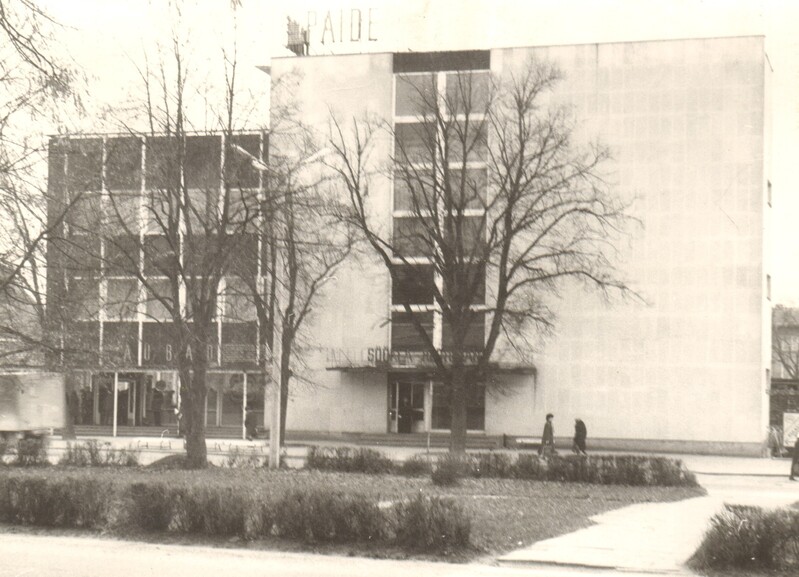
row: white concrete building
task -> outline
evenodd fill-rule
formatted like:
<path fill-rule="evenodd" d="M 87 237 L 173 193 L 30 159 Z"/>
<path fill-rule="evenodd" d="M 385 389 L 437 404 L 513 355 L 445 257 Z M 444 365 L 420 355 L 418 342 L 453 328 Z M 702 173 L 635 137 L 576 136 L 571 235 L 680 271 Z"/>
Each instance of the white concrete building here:
<path fill-rule="evenodd" d="M 770 352 L 769 251 L 770 66 L 762 37 L 720 38 L 494 49 L 459 53 L 388 53 L 278 58 L 272 61 L 273 99 L 280 99 L 287 75 L 295 75 L 290 94 L 304 122 L 325 130 L 332 111 L 343 119 L 369 114 L 396 123 L 404 121 L 396 87 L 398 75 L 413 72 L 413 62 L 427 62 L 445 83 L 447 71 L 463 66 L 502 77 L 531 57 L 556 63 L 565 75 L 551 99 L 569 105 L 579 123 L 578 138 L 599 138 L 614 155 L 605 167 L 613 188 L 623 199 L 634 200 L 630 213 L 641 222 L 618 248 L 620 274 L 643 299 L 609 302 L 577 287 L 566 289 L 554 305 L 558 316 L 555 334 L 529 353 L 533 362 L 501 364 L 509 390 L 471 401 L 470 428 L 483 435 L 539 436 L 546 412 L 555 414 L 555 437 L 570 437 L 575 416 L 587 422 L 590 446 L 757 453 L 767 425 Z M 422 366 L 413 366 L 415 360 L 380 362 L 384 351 L 396 349 L 400 320 L 392 315 L 392 285 L 382 263 L 364 258 L 337 272 L 315 317 L 313 331 L 319 350 L 309 361 L 308 385 L 295 384 L 289 404 L 288 431 L 377 433 L 438 431 L 446 428 L 440 398 Z M 390 178 L 376 178 L 369 194 L 389 227 L 397 214 Z M 402 398 L 408 399 L 413 410 L 410 428 L 397 424 Z M 375 162 L 391 157 L 392 141 L 380 142 Z"/>

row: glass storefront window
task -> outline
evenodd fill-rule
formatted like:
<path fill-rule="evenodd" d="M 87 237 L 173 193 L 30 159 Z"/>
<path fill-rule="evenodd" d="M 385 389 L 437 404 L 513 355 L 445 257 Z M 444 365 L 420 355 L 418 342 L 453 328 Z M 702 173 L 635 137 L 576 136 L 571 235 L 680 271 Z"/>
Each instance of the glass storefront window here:
<path fill-rule="evenodd" d="M 450 402 L 449 390 L 442 384 L 436 383 L 433 387 L 432 428 L 440 430 L 449 430 L 451 425 Z M 477 386 L 470 389 L 467 399 L 467 430 L 480 431 L 485 429 L 485 387 Z"/>

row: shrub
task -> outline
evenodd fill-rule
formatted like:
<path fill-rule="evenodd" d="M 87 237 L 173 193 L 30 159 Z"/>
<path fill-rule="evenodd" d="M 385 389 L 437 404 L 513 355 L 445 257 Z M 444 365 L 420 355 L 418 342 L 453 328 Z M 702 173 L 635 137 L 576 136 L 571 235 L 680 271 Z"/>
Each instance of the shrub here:
<path fill-rule="evenodd" d="M 77 527 L 96 528 L 105 524 L 110 507 L 110 489 L 106 483 L 92 479 L 79 479 L 68 477 L 49 479 L 42 477 L 13 477 L 4 479 L 0 487 L 0 520 L 8 523 L 54 527 Z"/>
<path fill-rule="evenodd" d="M 433 470 L 431 476 L 432 481 L 435 485 L 442 486 L 453 486 L 458 484 L 460 479 L 469 474 L 470 470 L 468 459 L 467 457 L 448 453 L 439 457 Z"/>
<path fill-rule="evenodd" d="M 228 536 L 248 536 L 249 520 L 255 507 L 253 500 L 247 494 L 229 487 L 194 485 L 172 490 L 173 521 L 171 526 L 176 530 L 183 533 Z"/>
<path fill-rule="evenodd" d="M 312 446 L 308 448 L 306 463 L 305 467 L 309 469 L 328 470 L 347 472 L 357 472 L 373 474 L 389 473 L 393 471 L 393 464 L 390 459 L 378 451 L 372 449 L 362 448 L 341 447 L 331 448 Z"/>
<path fill-rule="evenodd" d="M 754 570 L 799 568 L 799 512 L 788 510 L 764 510 L 758 507 L 726 505 L 725 510 L 715 515 L 701 545 L 689 562 L 690 566 L 699 570 L 736 568 Z"/>
<path fill-rule="evenodd" d="M 47 456 L 46 439 L 42 437 L 23 438 L 17 442 L 15 464 L 19 466 L 39 466 L 50 465 Z"/>
<path fill-rule="evenodd" d="M 483 477 L 490 477 L 507 478 L 512 477 L 513 461 L 509 454 L 491 452 L 489 453 L 479 453 L 470 455 L 470 471 L 471 475 L 478 478 Z"/>
<path fill-rule="evenodd" d="M 397 521 L 396 538 L 398 544 L 415 551 L 434 552 L 441 553 L 468 547 L 471 527 L 470 520 L 459 505 L 451 500 L 418 495 L 412 499 L 396 506 Z"/>
<path fill-rule="evenodd" d="M 135 482 L 127 487 L 122 502 L 122 508 L 120 513 L 119 520 L 122 524 L 144 531 L 165 531 L 169 528 L 173 518 L 176 500 L 173 492 L 167 484 L 159 481 L 150 481 L 146 482 Z"/>
<path fill-rule="evenodd" d="M 108 443 L 101 444 L 95 440 L 89 440 L 83 443 L 68 443 L 64 453 L 59 461 L 61 465 L 81 467 L 90 466 L 94 467 L 109 466 L 138 466 L 139 460 L 139 451 L 129 448 L 115 449 Z"/>
<path fill-rule="evenodd" d="M 535 455 L 525 454 L 520 454 L 518 457 L 511 470 L 511 475 L 516 478 L 532 480 L 544 480 L 546 473 L 546 466 L 544 461 Z"/>
<path fill-rule="evenodd" d="M 336 492 L 306 491 L 295 491 L 285 495 L 276 502 L 273 514 L 274 527 L 279 535 L 308 542 L 345 542 L 381 540 L 387 535 L 388 522 L 385 514 L 378 506 L 375 500 L 359 494 L 347 494 Z"/>
<path fill-rule="evenodd" d="M 244 452 L 240 451 L 238 447 L 232 447 L 225 457 L 224 466 L 231 468 L 256 468 L 264 466 L 268 463 L 268 458 L 264 459 L 254 451 Z"/>
<path fill-rule="evenodd" d="M 399 468 L 400 473 L 407 476 L 422 476 L 431 474 L 432 470 L 431 464 L 427 457 L 420 455 L 413 455 L 413 456 L 405 460 Z"/>

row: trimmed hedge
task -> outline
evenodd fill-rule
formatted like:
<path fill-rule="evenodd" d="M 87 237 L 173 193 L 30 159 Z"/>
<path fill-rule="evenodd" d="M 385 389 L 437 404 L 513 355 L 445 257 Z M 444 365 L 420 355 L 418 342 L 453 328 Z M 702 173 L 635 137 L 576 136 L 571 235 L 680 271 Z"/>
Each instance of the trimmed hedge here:
<path fill-rule="evenodd" d="M 698 570 L 716 569 L 721 570 L 734 568 L 752 570 L 789 569 L 799 569 L 799 510 L 765 510 L 759 507 L 727 505 L 723 511 L 715 515 L 701 545 L 689 561 L 690 566 Z"/>
<path fill-rule="evenodd" d="M 156 479 L 130 481 L 120 475 L 95 479 L 68 473 L 48 476 L 33 471 L 0 475 L 0 522 L 51 527 L 78 527 L 129 532 L 166 532 L 243 538 L 248 539 L 273 535 L 303 542 L 369 543 L 378 542 L 417 551 L 446 553 L 469 546 L 470 521 L 463 511 L 454 501 L 418 496 L 411 501 L 381 502 L 377 496 L 306 488 L 279 494 L 263 494 L 237 486 L 215 483 L 198 485 L 185 482 L 169 483 Z"/>
<path fill-rule="evenodd" d="M 434 467 L 423 457 L 415 455 L 397 467 L 383 453 L 370 449 L 344 447 L 340 448 L 326 448 L 310 446 L 305 468 L 312 469 L 379 474 L 394 473 L 409 475 L 430 474 L 434 484 L 444 486 L 456 485 L 461 478 L 468 477 L 514 478 L 543 481 L 576 482 L 611 485 L 648 486 L 698 486 L 694 475 L 686 469 L 680 460 L 657 456 L 631 455 L 558 455 L 542 458 L 536 455 L 522 454 L 515 458 L 510 454 L 498 452 L 472 453 L 458 456 L 447 453 L 438 456 Z"/>

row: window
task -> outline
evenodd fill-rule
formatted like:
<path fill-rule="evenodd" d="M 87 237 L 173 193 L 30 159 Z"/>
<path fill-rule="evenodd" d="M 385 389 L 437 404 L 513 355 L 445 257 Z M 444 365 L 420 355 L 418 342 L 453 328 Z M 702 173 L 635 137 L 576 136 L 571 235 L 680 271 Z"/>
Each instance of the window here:
<path fill-rule="evenodd" d="M 209 228 L 215 228 L 217 211 L 218 189 L 204 189 L 190 188 L 188 191 L 188 204 L 184 207 L 193 233 L 201 233 Z"/>
<path fill-rule="evenodd" d="M 104 362 L 122 366 L 133 366 L 138 364 L 138 324 L 130 322 L 109 322 L 103 324 L 103 344 Z"/>
<path fill-rule="evenodd" d="M 171 282 L 167 279 L 148 279 L 146 286 L 146 316 L 151 320 L 167 320 L 171 318 L 171 314 L 170 310 L 173 305 Z"/>
<path fill-rule="evenodd" d="M 433 112 L 437 106 L 436 75 L 429 73 L 424 74 L 402 75 L 396 75 L 396 88 L 395 115 L 402 116 L 412 115 L 417 116 L 423 116 Z"/>
<path fill-rule="evenodd" d="M 447 161 L 460 163 L 464 162 L 464 149 L 466 153 L 466 162 L 485 162 L 487 158 L 486 126 L 484 120 L 470 119 L 469 123 L 463 122 L 453 122 L 447 125 L 442 136 Z"/>
<path fill-rule="evenodd" d="M 432 221 L 429 219 L 424 219 L 420 217 L 403 217 L 394 219 L 394 253 L 405 258 L 409 258 L 425 256 L 431 256 L 433 252 L 433 245 L 434 241 L 431 233 Z"/>
<path fill-rule="evenodd" d="M 242 321 L 254 319 L 256 317 L 256 313 L 251 290 L 242 279 L 234 277 L 227 277 L 224 293 L 224 316 L 226 320 L 235 321 Z"/>
<path fill-rule="evenodd" d="M 148 138 L 146 144 L 146 186 L 152 190 L 169 190 L 174 192 L 179 190 L 181 169 L 179 143 L 177 138 L 173 136 L 158 137 Z"/>
<path fill-rule="evenodd" d="M 178 247 L 172 245 L 167 237 L 163 235 L 153 235 L 149 236 L 145 236 L 144 247 L 144 275 L 168 276 L 176 274 L 178 262 Z"/>
<path fill-rule="evenodd" d="M 66 239 L 58 238 L 52 238 L 50 246 L 59 251 L 59 256 L 65 270 L 71 276 L 100 276 L 100 241 L 96 236 L 80 234 L 82 235 L 73 235 Z"/>
<path fill-rule="evenodd" d="M 432 210 L 437 202 L 436 192 L 434 188 L 433 174 L 431 170 L 399 167 L 395 170 L 394 179 L 394 210 L 400 210 L 413 211 L 417 213 Z"/>
<path fill-rule="evenodd" d="M 97 320 L 99 311 L 100 300 L 99 285 L 99 280 L 95 278 L 71 278 L 68 283 L 67 300 L 69 306 L 72 313 L 72 318 L 81 321 L 92 321 Z"/>
<path fill-rule="evenodd" d="M 220 186 L 221 140 L 220 136 L 188 136 L 186 140 L 184 177 L 187 188 L 218 191 Z"/>
<path fill-rule="evenodd" d="M 74 192 L 70 191 L 70 196 L 71 202 L 66 214 L 66 222 L 71 228 L 73 232 L 83 232 L 96 233 L 100 228 L 103 222 L 102 205 L 102 195 L 98 192 L 91 193 L 78 191 Z"/>
<path fill-rule="evenodd" d="M 257 188 L 259 185 L 259 172 L 253 164 L 253 157 L 259 161 L 262 161 L 261 147 L 261 135 L 256 134 L 252 135 L 234 135 L 232 141 L 233 146 L 231 152 L 231 156 L 227 159 L 228 183 L 232 188 Z M 237 149 L 241 149 L 247 153 L 246 155 Z"/>
<path fill-rule="evenodd" d="M 486 244 L 485 237 L 484 216 L 472 216 L 454 215 L 446 218 L 442 230 L 444 237 L 440 243 L 443 250 L 448 250 L 455 254 L 461 253 L 465 258 L 480 255 Z"/>
<path fill-rule="evenodd" d="M 138 236 L 129 235 L 108 238 L 105 243 L 105 263 L 107 276 L 134 276 L 138 273 L 140 258 L 140 246 Z"/>
<path fill-rule="evenodd" d="M 93 138 L 75 141 L 71 141 L 68 159 L 68 189 L 70 193 L 89 192 L 99 192 L 102 187 L 102 139 Z"/>
<path fill-rule="evenodd" d="M 70 324 L 66 327 L 65 350 L 65 362 L 70 365 L 75 366 L 92 366 L 98 364 L 98 358 L 100 342 L 100 324 L 97 322 L 75 322 Z"/>
<path fill-rule="evenodd" d="M 138 295 L 138 281 L 135 279 L 109 279 L 107 282 L 107 293 L 105 305 L 105 311 L 108 319 L 118 321 L 135 319 L 137 311 Z"/>
<path fill-rule="evenodd" d="M 449 184 L 451 188 L 451 198 L 456 210 L 475 209 L 485 209 L 487 200 L 487 174 L 486 169 L 475 169 L 459 170 L 453 169 L 448 171 L 448 175 L 450 180 Z"/>
<path fill-rule="evenodd" d="M 140 192 L 131 192 L 125 191 L 111 194 L 109 199 L 108 214 L 108 221 L 112 233 L 116 232 L 121 233 L 127 232 L 138 233 L 140 229 L 139 209 L 141 197 Z"/>
<path fill-rule="evenodd" d="M 432 418 L 432 429 L 450 430 L 451 420 L 451 408 L 450 392 L 444 385 L 437 383 L 433 385 Z M 467 394 L 467 430 L 483 431 L 485 427 L 485 388 L 480 386 L 470 388 Z"/>
<path fill-rule="evenodd" d="M 468 351 L 481 351 L 485 344 L 485 315 L 481 312 L 473 312 L 471 320 L 463 335 L 463 350 Z M 454 342 L 452 327 L 444 321 L 442 333 L 442 345 L 444 350 L 452 350 Z"/>
<path fill-rule="evenodd" d="M 255 322 L 222 323 L 222 363 L 238 363 L 247 362 L 252 363 L 256 362 L 257 336 L 257 327 Z"/>
<path fill-rule="evenodd" d="M 470 300 L 473 305 L 485 303 L 485 265 L 472 264 L 470 265 L 464 265 L 463 271 L 458 274 L 453 275 L 455 287 L 450 287 L 446 280 L 444 284 L 445 297 L 448 301 L 455 302 L 466 302 Z M 450 294 L 452 290 L 461 291 L 460 294 Z"/>
<path fill-rule="evenodd" d="M 413 323 L 413 315 L 403 312 L 392 312 L 391 339 L 391 344 L 392 350 L 413 351 L 422 351 L 429 349 Z M 416 317 L 421 323 L 425 331 L 432 341 L 434 320 L 432 311 L 423 313 L 414 313 Z"/>
<path fill-rule="evenodd" d="M 434 123 L 404 123 L 395 125 L 395 161 L 403 163 L 424 164 L 431 165 L 434 159 L 435 151 L 436 128 Z"/>
<path fill-rule="evenodd" d="M 407 303 L 413 305 L 433 304 L 435 292 L 434 277 L 434 269 L 432 265 L 399 265 L 394 267 L 395 274 L 392 278 L 392 304 L 403 304 Z"/>
<path fill-rule="evenodd" d="M 141 170 L 142 148 L 140 139 L 128 137 L 122 138 L 109 138 L 106 142 L 106 188 L 110 191 L 141 191 Z"/>
<path fill-rule="evenodd" d="M 463 72 L 450 73 L 446 74 L 446 100 L 447 112 L 451 115 L 462 114 L 473 115 L 486 113 L 488 104 L 490 76 L 488 72 Z"/>

